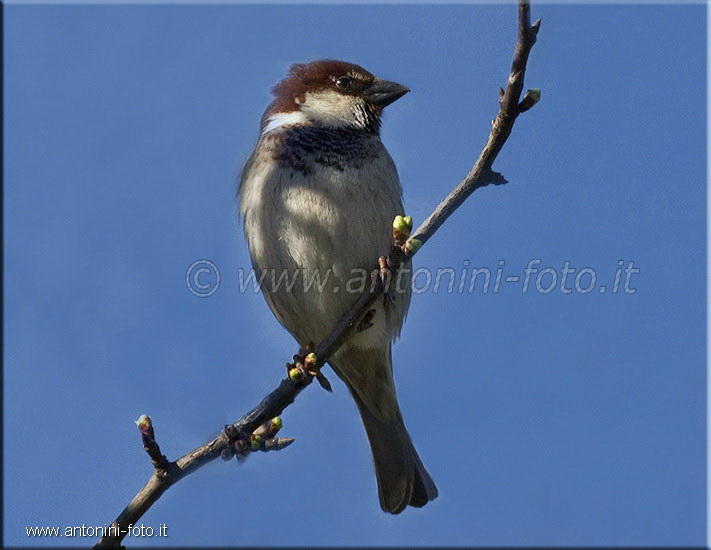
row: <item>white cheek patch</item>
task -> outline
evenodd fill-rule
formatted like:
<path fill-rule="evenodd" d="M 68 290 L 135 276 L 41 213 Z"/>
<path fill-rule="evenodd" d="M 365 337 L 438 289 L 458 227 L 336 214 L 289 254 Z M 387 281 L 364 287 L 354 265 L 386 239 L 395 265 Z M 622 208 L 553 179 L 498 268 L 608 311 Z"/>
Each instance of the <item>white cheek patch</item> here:
<path fill-rule="evenodd" d="M 356 125 L 358 124 L 357 109 L 354 108 L 354 100 L 352 97 L 343 95 L 337 92 L 328 90 L 315 93 L 306 93 L 305 98 L 301 108 L 310 119 L 318 122 L 326 126 L 330 126 L 334 127 Z"/>
<path fill-rule="evenodd" d="M 302 124 L 308 121 L 307 119 L 301 111 L 291 111 L 293 112 L 277 113 L 267 118 L 267 124 L 261 134 L 265 134 L 277 128 L 297 124 Z"/>

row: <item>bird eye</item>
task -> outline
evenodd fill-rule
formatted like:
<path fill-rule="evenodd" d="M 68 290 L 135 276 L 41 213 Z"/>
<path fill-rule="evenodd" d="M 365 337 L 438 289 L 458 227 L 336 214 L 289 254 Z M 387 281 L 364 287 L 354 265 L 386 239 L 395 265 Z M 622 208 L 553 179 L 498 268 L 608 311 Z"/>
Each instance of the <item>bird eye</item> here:
<path fill-rule="evenodd" d="M 342 89 L 349 89 L 351 86 L 352 82 L 351 78 L 350 78 L 346 76 L 343 76 L 338 78 L 335 82 L 336 86 Z"/>

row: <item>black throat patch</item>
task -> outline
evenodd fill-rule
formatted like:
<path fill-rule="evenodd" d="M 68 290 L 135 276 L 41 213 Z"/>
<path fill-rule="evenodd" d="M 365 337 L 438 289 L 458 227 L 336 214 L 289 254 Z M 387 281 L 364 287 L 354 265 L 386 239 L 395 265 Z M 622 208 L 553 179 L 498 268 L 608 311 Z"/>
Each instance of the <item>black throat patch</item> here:
<path fill-rule="evenodd" d="M 363 164 L 378 158 L 381 147 L 379 136 L 366 130 L 348 127 L 332 128 L 309 124 L 303 124 L 270 132 L 262 138 L 264 144 L 270 151 L 274 159 L 305 175 L 310 174 L 317 164 L 343 171 L 347 168 L 361 168 Z"/>

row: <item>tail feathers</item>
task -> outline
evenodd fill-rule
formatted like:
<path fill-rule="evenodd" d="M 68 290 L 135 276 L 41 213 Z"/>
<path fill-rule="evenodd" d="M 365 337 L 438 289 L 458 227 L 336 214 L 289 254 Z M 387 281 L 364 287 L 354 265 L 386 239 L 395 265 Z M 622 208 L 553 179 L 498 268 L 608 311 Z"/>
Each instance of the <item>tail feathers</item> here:
<path fill-rule="evenodd" d="M 415 474 L 414 479 L 413 492 L 408 505 L 415 507 L 422 507 L 430 501 L 435 499 L 438 495 L 438 490 L 432 479 L 422 463 L 417 453 L 411 443 L 412 452 L 415 463 Z"/>
<path fill-rule="evenodd" d="M 412 443 L 399 410 L 391 421 L 385 422 L 379 419 L 369 411 L 353 391 L 370 444 L 376 473 L 380 505 L 384 511 L 394 514 L 402 512 L 407 505 L 421 507 L 438 496 L 438 492 L 436 486 L 423 465 Z"/>
<path fill-rule="evenodd" d="M 397 515 L 408 505 L 421 507 L 438 496 L 437 488 L 419 458 L 404 424 L 397 400 L 392 371 L 390 349 L 364 348 L 349 346 L 341 349 L 330 363 L 336 372 L 346 383 L 358 407 L 370 443 L 377 481 L 380 503 L 383 510 Z"/>

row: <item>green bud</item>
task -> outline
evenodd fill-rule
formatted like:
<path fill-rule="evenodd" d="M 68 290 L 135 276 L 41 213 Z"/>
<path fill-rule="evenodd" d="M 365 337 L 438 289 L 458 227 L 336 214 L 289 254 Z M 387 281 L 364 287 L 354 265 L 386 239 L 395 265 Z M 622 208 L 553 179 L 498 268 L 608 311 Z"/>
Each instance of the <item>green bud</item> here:
<path fill-rule="evenodd" d="M 268 432 L 269 426 L 269 422 L 266 422 L 262 424 L 253 432 L 252 437 L 257 437 L 266 436 Z"/>
<path fill-rule="evenodd" d="M 155 437 L 151 419 L 148 415 L 142 414 L 135 423 L 141 434 L 144 446 L 148 445 Z"/>
<path fill-rule="evenodd" d="M 253 435 L 250 442 L 250 445 L 253 450 L 257 450 L 261 447 L 262 439 L 261 437 L 257 435 Z"/>
<path fill-rule="evenodd" d="M 406 216 L 402 218 L 407 227 L 409 232 L 412 228 L 412 217 L 410 216 Z"/>
<path fill-rule="evenodd" d="M 279 415 L 278 417 L 274 417 L 271 421 L 277 429 L 281 429 L 283 425 L 282 420 Z"/>
<path fill-rule="evenodd" d="M 541 90 L 537 88 L 528 90 L 524 95 L 523 98 L 519 104 L 518 107 L 519 112 L 524 112 L 530 109 L 540 101 L 541 97 Z"/>
<path fill-rule="evenodd" d="M 412 255 L 416 253 L 420 249 L 422 245 L 421 241 L 417 239 L 409 239 L 405 244 L 405 248 L 408 255 Z"/>
<path fill-rule="evenodd" d="M 299 380 L 302 376 L 301 370 L 298 368 L 294 367 L 289 371 L 288 375 L 290 379 L 295 380 Z"/>
<path fill-rule="evenodd" d="M 151 427 L 152 423 L 150 418 L 148 415 L 142 414 L 135 422 L 136 426 L 142 431 Z"/>
<path fill-rule="evenodd" d="M 317 362 L 317 358 L 315 354 L 316 353 L 310 352 L 304 359 L 304 366 L 308 369 L 315 367 Z"/>

